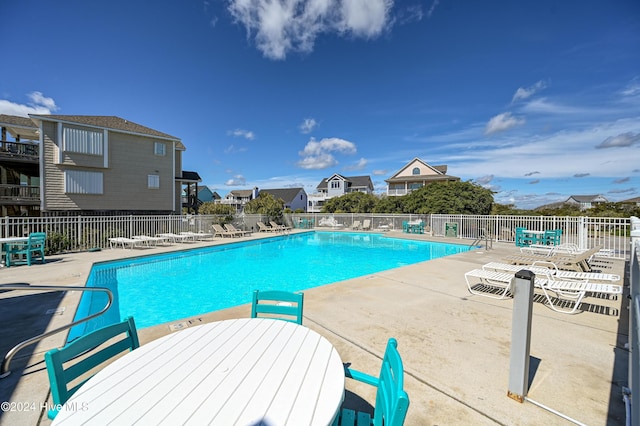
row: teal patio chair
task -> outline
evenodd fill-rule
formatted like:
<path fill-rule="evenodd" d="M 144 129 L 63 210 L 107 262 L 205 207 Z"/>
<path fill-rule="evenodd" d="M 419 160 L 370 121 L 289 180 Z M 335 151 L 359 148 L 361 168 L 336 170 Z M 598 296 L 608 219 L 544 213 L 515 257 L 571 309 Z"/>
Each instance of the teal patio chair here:
<path fill-rule="evenodd" d="M 126 350 L 130 351 L 139 347 L 139 341 L 135 324 L 133 317 L 129 317 L 122 322 L 103 327 L 78 338 L 60 349 L 53 349 L 45 353 L 45 361 L 50 383 L 53 402 L 55 407 L 48 411 L 48 418 L 54 419 L 59 409 L 90 377 L 83 378 L 85 374 Z M 82 376 L 83 380 L 76 384 L 77 379 Z M 118 341 L 111 340 L 119 335 Z M 68 363 L 77 359 L 75 363 Z M 109 345 L 103 345 L 108 341 Z"/>
<path fill-rule="evenodd" d="M 403 379 L 404 373 L 402 360 L 397 350 L 397 341 L 393 338 L 389 338 L 382 363 L 379 377 L 377 378 L 350 368 L 345 365 L 345 376 L 372 386 L 377 387 L 375 407 L 373 418 L 367 412 L 356 412 L 350 409 L 343 408 L 334 422 L 333 426 L 344 425 L 402 426 L 404 422 L 409 405 L 409 398 L 403 387 Z"/>
<path fill-rule="evenodd" d="M 284 320 L 302 325 L 304 294 L 281 291 L 263 291 L 255 290 L 253 294 L 251 315 L 251 319 L 260 317 Z"/>
<path fill-rule="evenodd" d="M 42 232 L 35 232 L 29 234 L 27 241 L 10 243 L 6 247 L 6 265 L 7 267 L 20 264 L 27 264 L 29 267 L 39 256 L 41 263 L 45 264 L 45 255 L 46 233 Z"/>

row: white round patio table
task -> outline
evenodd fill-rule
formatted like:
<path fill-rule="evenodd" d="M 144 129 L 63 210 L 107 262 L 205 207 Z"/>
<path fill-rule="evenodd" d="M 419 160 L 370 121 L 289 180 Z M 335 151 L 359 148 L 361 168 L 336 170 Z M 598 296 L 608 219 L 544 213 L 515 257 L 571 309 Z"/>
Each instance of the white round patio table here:
<path fill-rule="evenodd" d="M 344 397 L 345 376 L 341 358 L 329 341 L 311 329 L 289 322 L 271 319 L 235 319 L 210 323 L 181 330 L 141 346 L 110 364 L 85 383 L 66 403 L 53 422 L 54 425 L 91 424 L 188 424 L 247 425 L 264 424 L 272 426 L 283 425 L 329 425 L 338 412 Z"/>

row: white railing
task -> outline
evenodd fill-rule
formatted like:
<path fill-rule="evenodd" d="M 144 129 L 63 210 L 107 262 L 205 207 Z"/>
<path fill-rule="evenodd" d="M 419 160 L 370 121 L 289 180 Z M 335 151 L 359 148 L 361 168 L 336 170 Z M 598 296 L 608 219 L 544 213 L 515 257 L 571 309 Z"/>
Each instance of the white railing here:
<path fill-rule="evenodd" d="M 373 230 L 402 230 L 404 221 L 422 220 L 427 226 L 427 231 L 434 236 L 445 237 L 447 229 L 452 229 L 451 224 L 455 224 L 456 231 L 455 238 L 473 240 L 489 235 L 494 242 L 515 242 L 515 228 L 522 227 L 532 230 L 562 229 L 561 242 L 576 244 L 579 248 L 587 249 L 599 246 L 611 253 L 617 258 L 627 259 L 629 251 L 630 218 L 575 217 L 571 216 L 518 216 L 496 215 L 438 215 L 337 213 L 288 214 L 288 222 L 294 225 L 301 222 L 297 219 L 306 219 L 305 223 L 313 223 L 318 226 L 320 219 L 332 217 L 346 229 L 351 228 L 354 222 L 369 219 Z"/>
<path fill-rule="evenodd" d="M 351 228 L 355 221 L 371 220 L 371 230 L 402 230 L 404 221 L 422 220 L 428 233 L 437 237 L 453 237 L 472 241 L 489 235 L 492 241 L 503 242 L 515 242 L 515 228 L 522 227 L 533 230 L 562 229 L 562 243 L 572 243 L 585 249 L 599 246 L 614 254 L 616 258 L 627 259 L 630 249 L 630 218 L 604 218 L 594 217 L 446 215 L 384 214 L 341 214 L 307 213 L 284 215 L 286 225 L 294 226 L 303 222 L 317 227 L 321 219 L 332 217 L 346 229 Z M 139 216 L 79 216 L 57 217 L 0 217 L 0 237 L 26 236 L 31 232 L 48 232 L 47 245 L 50 252 L 78 251 L 109 247 L 108 239 L 114 237 L 128 237 L 134 235 L 154 235 L 159 233 L 191 231 L 209 231 L 213 223 L 219 222 L 220 218 L 215 215 L 143 215 Z M 268 220 L 260 215 L 236 215 L 232 224 L 246 230 L 257 230 L 256 222 Z M 455 227 L 455 235 L 446 232 Z"/>
<path fill-rule="evenodd" d="M 640 219 L 636 217 L 631 217 L 631 251 L 629 277 L 630 287 L 630 292 L 629 297 L 630 301 L 629 324 L 629 341 L 628 345 L 630 352 L 629 360 L 628 383 L 628 387 L 625 391 L 623 396 L 627 410 L 626 421 L 626 425 L 638 424 L 638 419 L 640 419 Z"/>

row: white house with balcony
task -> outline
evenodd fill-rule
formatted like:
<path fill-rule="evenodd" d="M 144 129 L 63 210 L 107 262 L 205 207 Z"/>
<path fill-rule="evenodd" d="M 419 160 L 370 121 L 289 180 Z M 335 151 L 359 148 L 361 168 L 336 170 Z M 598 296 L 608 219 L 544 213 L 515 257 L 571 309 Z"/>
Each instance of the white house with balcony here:
<path fill-rule="evenodd" d="M 332 198 L 341 196 L 351 192 L 356 192 L 373 193 L 374 189 L 373 183 L 370 176 L 357 176 L 347 177 L 339 174 L 335 174 L 330 177 L 322 179 L 316 188 L 316 193 L 308 195 L 308 205 L 307 212 L 314 213 L 321 212 L 322 208 L 327 200 Z"/>
<path fill-rule="evenodd" d="M 430 183 L 442 181 L 460 181 L 459 177 L 447 175 L 447 165 L 432 166 L 416 157 L 397 172 L 390 178 L 386 180 L 387 184 L 387 196 L 400 196 L 405 195 Z"/>

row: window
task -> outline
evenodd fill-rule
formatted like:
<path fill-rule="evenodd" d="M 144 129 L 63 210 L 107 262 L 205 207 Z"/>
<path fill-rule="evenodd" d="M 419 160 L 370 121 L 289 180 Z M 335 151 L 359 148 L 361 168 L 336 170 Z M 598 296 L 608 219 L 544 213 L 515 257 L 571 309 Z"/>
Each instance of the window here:
<path fill-rule="evenodd" d="M 103 173 L 99 172 L 95 172 L 72 170 L 68 170 L 64 172 L 65 180 L 65 193 L 76 194 L 103 194 Z"/>
<path fill-rule="evenodd" d="M 159 175 L 148 175 L 148 188 L 151 189 L 159 189 L 160 187 L 160 179 Z"/>
<path fill-rule="evenodd" d="M 331 181 L 331 188 L 333 189 L 337 189 L 341 187 L 340 185 L 340 181 L 337 181 L 333 180 L 335 181 Z"/>
<path fill-rule="evenodd" d="M 424 185 L 421 183 L 410 183 L 409 185 L 409 189 L 413 190 L 421 188 Z"/>
<path fill-rule="evenodd" d="M 93 155 L 103 155 L 104 132 L 100 131 L 87 130 L 67 127 L 63 127 L 63 147 L 64 151 Z"/>
<path fill-rule="evenodd" d="M 420 169 L 417 167 L 416 167 L 412 170 L 412 174 L 415 175 L 420 175 Z"/>
<path fill-rule="evenodd" d="M 159 142 L 155 142 L 154 145 L 154 154 L 158 156 L 165 156 L 166 154 L 166 147 L 164 143 Z"/>

